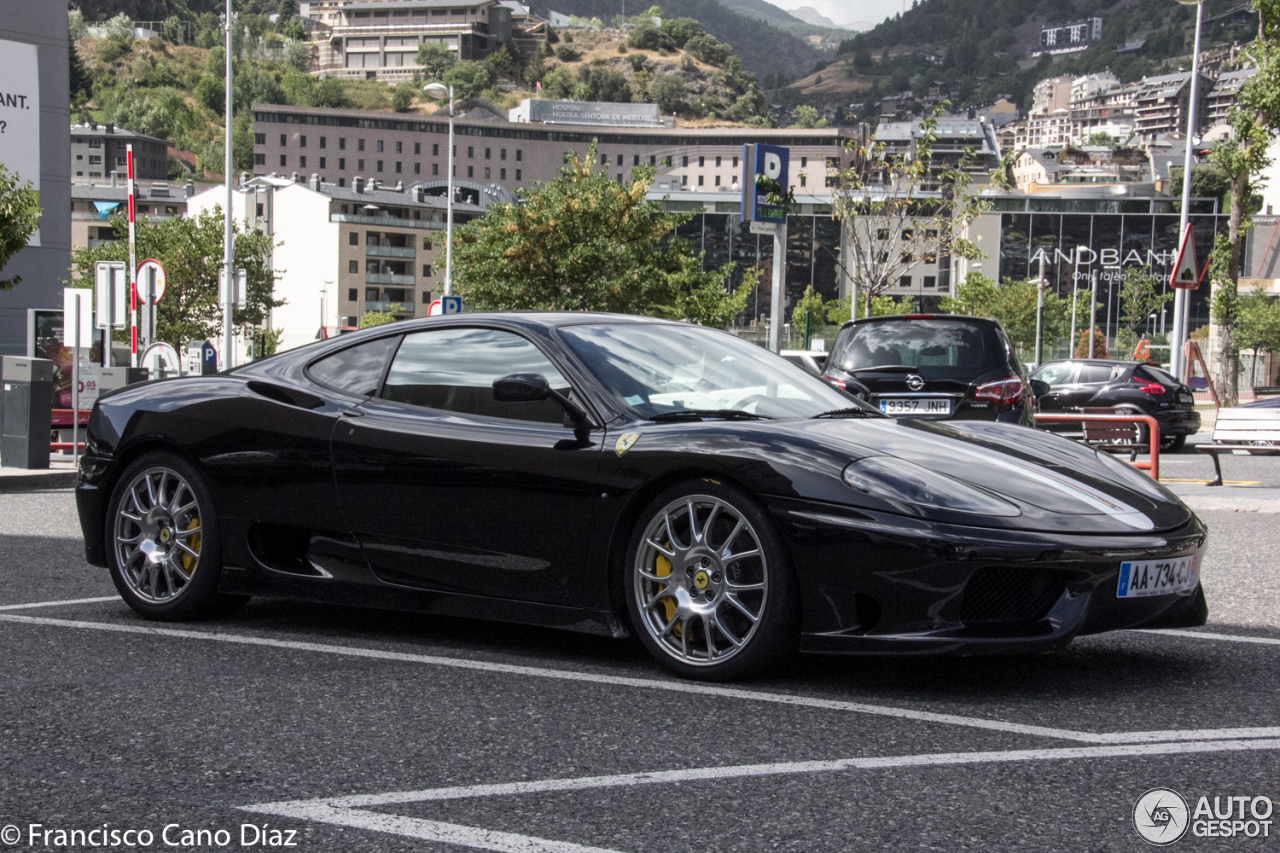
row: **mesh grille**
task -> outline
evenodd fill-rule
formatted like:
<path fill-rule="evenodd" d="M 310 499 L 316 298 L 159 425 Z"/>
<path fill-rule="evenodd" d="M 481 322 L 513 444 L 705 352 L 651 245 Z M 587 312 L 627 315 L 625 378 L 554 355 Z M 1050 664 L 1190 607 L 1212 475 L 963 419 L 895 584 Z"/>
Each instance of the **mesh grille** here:
<path fill-rule="evenodd" d="M 974 573 L 966 585 L 961 610 L 961 621 L 965 623 L 1034 621 L 1043 618 L 1065 590 L 1066 578 L 1058 572 L 1012 567 L 987 567 Z"/>

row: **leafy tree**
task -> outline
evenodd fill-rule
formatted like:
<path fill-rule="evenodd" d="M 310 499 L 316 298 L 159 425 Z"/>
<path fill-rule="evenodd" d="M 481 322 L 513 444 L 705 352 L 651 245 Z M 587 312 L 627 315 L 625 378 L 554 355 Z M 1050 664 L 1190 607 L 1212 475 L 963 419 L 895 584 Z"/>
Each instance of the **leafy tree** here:
<path fill-rule="evenodd" d="M 562 65 L 557 65 L 549 70 L 543 77 L 543 91 L 548 98 L 557 99 L 571 99 L 574 94 L 577 82 L 577 78 L 572 70 Z"/>
<path fill-rule="evenodd" d="M 827 121 L 821 118 L 816 108 L 806 105 L 802 105 L 795 108 L 793 115 L 793 126 L 799 128 L 823 128 L 827 127 Z"/>
<path fill-rule="evenodd" d="M 683 98 L 688 94 L 688 90 L 683 81 L 676 74 L 655 74 L 648 86 L 648 92 L 650 100 L 658 105 L 661 112 L 666 113 L 680 112 L 686 108 Z"/>
<path fill-rule="evenodd" d="M 106 119 L 120 127 L 139 132 L 144 132 L 164 138 L 171 138 L 193 126 L 195 120 L 190 109 L 179 95 L 169 90 L 127 89 L 106 98 L 103 107 Z"/>
<path fill-rule="evenodd" d="M 1239 298 L 1238 309 L 1239 319 L 1237 341 L 1240 350 L 1252 350 L 1254 367 L 1253 374 L 1257 375 L 1257 359 L 1264 354 L 1275 354 L 1280 352 L 1280 301 L 1267 295 L 1264 287 L 1258 287 Z"/>
<path fill-rule="evenodd" d="M 955 290 L 955 295 L 942 299 L 941 308 L 945 312 L 992 318 L 1000 321 L 1012 341 L 1027 352 L 1034 347 L 1039 305 L 1038 282 L 1026 280 L 1007 280 L 997 283 L 977 272 L 970 272 Z M 1052 341 L 1068 332 L 1068 303 L 1046 288 L 1041 326 L 1043 341 Z"/>
<path fill-rule="evenodd" d="M 219 298 L 218 270 L 221 264 L 224 221 L 220 207 L 214 212 L 203 211 L 197 216 L 171 219 L 153 223 L 140 219 L 136 224 L 137 256 L 159 259 L 166 271 L 167 285 L 164 298 L 158 303 L 157 338 L 180 349 L 193 339 L 212 339 L 221 335 L 223 314 Z M 235 221 L 235 266 L 247 270 L 248 307 L 234 311 L 233 320 L 238 335 L 266 321 L 268 309 L 284 304 L 272 298 L 275 275 L 270 262 L 271 238 L 243 228 L 243 222 Z M 110 222 L 118 239 L 95 249 L 75 249 L 72 254 L 73 285 L 91 288 L 94 278 L 94 265 L 99 260 L 128 261 L 127 220 L 118 216 Z"/>
<path fill-rule="evenodd" d="M 628 35 L 627 45 L 632 48 L 646 50 L 658 50 L 669 45 L 669 40 L 664 38 L 662 31 L 651 21 L 646 18 L 634 25 Z"/>
<path fill-rule="evenodd" d="M 78 9 L 70 9 L 68 15 L 68 32 L 70 40 L 75 41 L 83 38 L 88 35 L 88 28 L 82 12 Z"/>
<path fill-rule="evenodd" d="M 616 70 L 600 67 L 587 66 L 581 69 L 578 75 L 578 83 L 575 89 L 575 97 L 582 94 L 581 100 L 614 103 L 627 103 L 632 101 L 632 90 L 624 74 Z"/>
<path fill-rule="evenodd" d="M 1215 198 L 1219 200 L 1219 210 L 1228 209 L 1231 189 L 1229 178 L 1221 168 L 1211 164 L 1193 166 L 1191 176 L 1191 198 Z M 1172 167 L 1170 171 L 1170 185 L 1179 191 L 1179 196 L 1173 205 L 1175 212 L 1181 212 L 1180 190 L 1183 184 L 1184 167 Z"/>
<path fill-rule="evenodd" d="M 445 84 L 453 86 L 455 99 L 459 101 L 468 100 L 479 96 L 483 90 L 492 85 L 493 81 L 492 73 L 486 64 L 479 62 L 468 62 L 456 64 L 444 73 L 443 80 Z"/>
<path fill-rule="evenodd" d="M 703 28 L 697 20 L 685 17 L 664 20 L 661 29 L 662 34 L 668 38 L 672 47 L 683 49 L 689 40 L 703 33 Z"/>
<path fill-rule="evenodd" d="M 162 26 L 162 31 L 165 39 L 171 43 L 175 44 L 179 44 L 183 43 L 184 26 L 182 21 L 177 15 L 172 15 L 164 19 Z"/>
<path fill-rule="evenodd" d="M 1073 352 L 1073 358 L 1086 358 L 1105 359 L 1109 358 L 1105 334 L 1099 329 L 1095 329 L 1092 352 L 1089 352 L 1089 328 L 1083 328 L 1078 331 L 1077 340 L 1074 345 Z"/>
<path fill-rule="evenodd" d="M 971 192 L 973 154 L 970 148 L 951 163 L 932 153 L 938 139 L 937 120 L 948 104 L 944 101 L 923 123 L 913 150 L 890 154 L 881 142 L 860 148 L 857 138 L 846 143 L 845 154 L 849 165 L 835 173 L 834 214 L 844 223 L 853 269 L 845 269 L 864 298 L 871 299 L 892 287 L 903 273 L 927 257 L 949 256 L 971 259 L 983 257 L 976 244 L 964 236 L 977 217 L 990 208 L 991 202 Z M 1007 176 L 999 169 L 990 176 L 994 186 L 1007 187 Z"/>
<path fill-rule="evenodd" d="M 41 212 L 39 194 L 33 189 L 29 181 L 19 184 L 17 174 L 9 171 L 0 163 L 0 274 L 12 257 L 25 246 L 38 227 Z M 0 280 L 0 291 L 9 290 L 21 283 L 21 276 Z"/>
<path fill-rule="evenodd" d="M 128 15 L 122 12 L 109 20 L 104 27 L 106 39 L 119 45 L 126 52 L 131 49 L 134 39 L 134 24 Z"/>
<path fill-rule="evenodd" d="M 1144 324 L 1148 322 L 1151 315 L 1158 312 L 1166 303 L 1174 298 L 1174 293 L 1161 294 L 1162 284 L 1161 278 L 1153 273 L 1149 267 L 1143 268 L 1132 268 L 1126 271 L 1119 294 L 1120 319 L 1123 326 L 1120 334 L 1122 346 L 1129 347 L 1135 346 L 1139 339 L 1138 329 Z"/>
<path fill-rule="evenodd" d="M 92 88 L 92 81 L 85 67 L 74 42 L 69 45 L 69 90 L 72 102 L 82 99 L 78 102 L 82 104 L 87 100 Z"/>
<path fill-rule="evenodd" d="M 409 83 L 401 83 L 394 88 L 392 98 L 392 109 L 396 112 L 407 112 L 411 107 L 413 102 L 415 87 Z"/>
<path fill-rule="evenodd" d="M 289 66 L 304 73 L 309 71 L 313 52 L 313 46 L 303 41 L 290 39 L 287 43 L 284 52 L 284 62 Z"/>
<path fill-rule="evenodd" d="M 206 74 L 200 78 L 194 93 L 198 103 L 220 116 L 225 112 L 225 89 L 223 79 Z"/>
<path fill-rule="evenodd" d="M 582 52 L 578 49 L 568 44 L 564 44 L 556 50 L 556 55 L 562 62 L 578 62 L 582 57 Z"/>
<path fill-rule="evenodd" d="M 416 60 L 418 65 L 422 66 L 424 76 L 429 80 L 440 80 L 448 70 L 452 68 L 457 62 L 454 52 L 442 44 L 434 42 L 427 42 L 419 46 Z"/>
<path fill-rule="evenodd" d="M 732 49 L 727 45 L 717 40 L 713 35 L 703 33 L 689 39 L 684 46 L 685 50 L 699 60 L 715 67 L 722 67 L 732 54 Z"/>
<path fill-rule="evenodd" d="M 941 308 L 942 312 L 974 316 L 987 316 L 988 306 L 993 302 L 996 282 L 980 273 L 971 271 L 954 289 L 954 294 L 941 299 Z"/>
<path fill-rule="evenodd" d="M 397 303 L 391 303 L 386 311 L 366 311 L 361 317 L 359 323 L 359 329 L 368 328 L 393 323 L 396 319 L 395 314 L 399 311 L 403 310 L 403 306 Z"/>
<path fill-rule="evenodd" d="M 731 294 L 724 288 L 734 269 L 733 263 L 704 272 L 702 254 L 694 253 L 687 241 L 673 236 L 675 229 L 692 215 L 667 211 L 645 197 L 655 173 L 648 166 L 634 169 L 630 185 L 621 185 L 595 169 L 596 146 L 593 142 L 584 156 L 568 153 L 559 177 L 524 193 L 520 204 L 492 204 L 485 216 L 462 227 L 455 241 L 455 281 L 470 303 L 482 310 L 600 310 L 671 317 L 720 326 L 728 324 L 744 307 L 749 286 Z"/>

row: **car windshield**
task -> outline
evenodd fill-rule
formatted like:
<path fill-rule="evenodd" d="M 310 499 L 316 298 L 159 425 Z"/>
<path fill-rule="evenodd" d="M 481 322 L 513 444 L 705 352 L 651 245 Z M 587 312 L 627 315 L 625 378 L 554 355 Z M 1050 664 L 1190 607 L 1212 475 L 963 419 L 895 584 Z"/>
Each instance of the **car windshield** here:
<path fill-rule="evenodd" d="M 861 323 L 852 327 L 852 333 L 844 333 L 831 357 L 832 363 L 845 373 L 868 372 L 874 368 L 900 369 L 909 366 L 924 379 L 970 379 L 1009 364 L 1009 355 L 1001 337 L 992 325 L 940 318 L 885 321 Z"/>
<path fill-rule="evenodd" d="M 860 407 L 875 411 L 813 375 L 762 348 L 727 333 L 697 326 L 662 324 L 622 323 L 562 327 L 560 337 L 621 405 L 639 417 L 648 418 L 682 410 L 734 410 L 771 418 L 807 418 L 827 412 Z"/>

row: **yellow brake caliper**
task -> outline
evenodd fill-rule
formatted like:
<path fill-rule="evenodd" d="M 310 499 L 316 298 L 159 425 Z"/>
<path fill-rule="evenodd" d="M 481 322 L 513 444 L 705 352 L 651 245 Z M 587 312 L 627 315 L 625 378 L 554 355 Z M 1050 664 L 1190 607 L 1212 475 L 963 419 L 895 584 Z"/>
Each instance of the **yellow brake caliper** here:
<path fill-rule="evenodd" d="M 181 557 L 182 568 L 185 573 L 189 575 L 192 573 L 195 563 L 195 558 L 189 554 L 184 552 Z M 192 536 L 187 544 L 190 549 L 198 554 L 200 553 L 201 541 L 201 534 L 197 533 Z M 197 517 L 191 519 L 186 529 L 191 530 L 197 528 L 201 522 Z"/>
<path fill-rule="evenodd" d="M 655 574 L 659 577 L 666 577 L 670 575 L 673 569 L 673 564 L 662 555 L 660 554 L 656 556 L 655 565 Z M 675 618 L 677 607 L 676 601 L 669 596 L 663 600 L 663 605 L 666 617 L 669 623 Z M 681 626 L 676 626 L 673 631 L 676 636 L 680 636 Z"/>

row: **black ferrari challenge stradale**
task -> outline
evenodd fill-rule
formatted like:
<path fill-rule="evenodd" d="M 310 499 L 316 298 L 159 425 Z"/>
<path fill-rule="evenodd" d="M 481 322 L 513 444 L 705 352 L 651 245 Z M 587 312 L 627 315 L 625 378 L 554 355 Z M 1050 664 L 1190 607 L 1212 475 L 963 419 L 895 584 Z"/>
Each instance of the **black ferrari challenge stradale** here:
<path fill-rule="evenodd" d="M 105 395 L 93 409 L 76 498 L 89 562 L 107 568 L 125 601 L 147 619 L 176 620 L 222 613 L 257 595 L 521 622 L 619 636 L 634 632 L 657 660 L 684 676 L 723 679 L 757 672 L 795 649 L 834 653 L 928 653 L 1037 652 L 1062 646 L 1078 635 L 1123 628 L 1203 625 L 1208 612 L 1197 576 L 1207 528 L 1176 496 L 1119 460 L 1057 436 L 991 420 L 890 418 L 782 358 L 721 331 L 645 317 L 564 314 L 471 314 L 391 324 L 316 344 L 211 377 L 152 382 Z"/>

